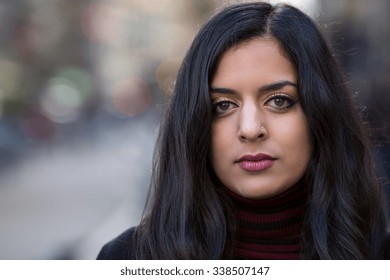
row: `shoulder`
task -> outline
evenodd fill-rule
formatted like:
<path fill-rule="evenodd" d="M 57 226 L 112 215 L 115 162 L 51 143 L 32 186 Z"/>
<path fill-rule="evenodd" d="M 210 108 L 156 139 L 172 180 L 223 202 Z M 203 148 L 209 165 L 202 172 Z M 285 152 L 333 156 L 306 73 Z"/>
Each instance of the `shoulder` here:
<path fill-rule="evenodd" d="M 104 245 L 100 251 L 97 257 L 98 260 L 121 260 L 130 259 L 130 254 L 132 250 L 132 238 L 134 233 L 136 229 L 135 227 L 128 229 L 115 238 Z"/>

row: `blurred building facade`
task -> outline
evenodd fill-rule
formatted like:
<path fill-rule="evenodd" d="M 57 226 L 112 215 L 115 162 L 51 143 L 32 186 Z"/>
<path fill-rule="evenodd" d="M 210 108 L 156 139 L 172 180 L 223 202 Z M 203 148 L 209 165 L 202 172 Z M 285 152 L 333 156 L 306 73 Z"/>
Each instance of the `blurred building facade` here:
<path fill-rule="evenodd" d="M 108 114 L 114 118 L 125 119 L 141 115 L 159 101 L 158 96 L 169 90 L 173 76 L 183 55 L 197 28 L 216 3 L 209 1 L 179 1 L 165 0 L 153 1 L 119 0 L 107 1 L 17 0 L 15 1 L 2 1 L 0 7 L 2 25 L 0 36 L 0 109 L 2 120 L 12 122 L 9 128 L 10 137 L 22 137 L 25 145 L 48 141 L 60 136 L 63 128 L 75 127 L 76 123 L 95 114 Z M 3 151 L 11 150 L 5 138 L 1 143 Z"/>

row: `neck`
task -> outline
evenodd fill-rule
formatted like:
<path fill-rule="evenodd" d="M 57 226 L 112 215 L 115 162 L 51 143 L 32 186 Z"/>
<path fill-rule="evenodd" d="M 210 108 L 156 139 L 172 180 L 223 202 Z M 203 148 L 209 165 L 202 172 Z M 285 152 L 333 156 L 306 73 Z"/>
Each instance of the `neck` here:
<path fill-rule="evenodd" d="M 244 198 L 228 191 L 233 200 L 236 207 L 239 223 L 238 235 L 234 247 L 234 259 L 299 259 L 301 249 L 300 244 L 302 221 L 305 208 L 305 194 L 302 185 L 298 184 L 284 192 L 271 198 L 255 200 Z"/>

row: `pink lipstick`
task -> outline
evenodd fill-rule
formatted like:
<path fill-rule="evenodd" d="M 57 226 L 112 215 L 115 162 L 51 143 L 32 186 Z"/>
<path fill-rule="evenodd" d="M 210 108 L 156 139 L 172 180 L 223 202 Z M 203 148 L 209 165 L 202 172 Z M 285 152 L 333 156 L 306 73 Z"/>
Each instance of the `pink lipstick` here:
<path fill-rule="evenodd" d="M 254 172 L 257 171 L 262 171 L 271 167 L 272 166 L 275 159 L 270 156 L 270 155 L 259 153 L 260 154 L 250 155 L 245 155 L 240 158 L 237 162 L 240 167 L 241 168 L 246 171 Z"/>

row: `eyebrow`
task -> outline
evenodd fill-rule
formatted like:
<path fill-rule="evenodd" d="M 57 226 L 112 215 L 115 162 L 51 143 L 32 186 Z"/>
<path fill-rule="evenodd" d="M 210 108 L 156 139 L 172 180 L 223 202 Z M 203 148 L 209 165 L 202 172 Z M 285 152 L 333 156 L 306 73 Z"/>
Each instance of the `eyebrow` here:
<path fill-rule="evenodd" d="M 287 86 L 292 86 L 297 88 L 297 84 L 287 80 L 281 80 L 283 81 L 278 81 L 274 83 L 268 84 L 263 86 L 258 89 L 258 92 L 267 92 L 277 90 L 279 90 Z M 227 88 L 217 87 L 216 88 L 210 87 L 210 93 L 232 94 L 233 94 L 237 93 L 232 89 Z"/>

